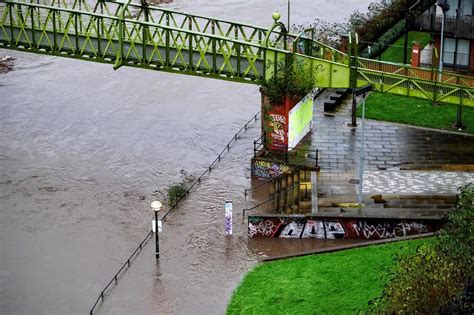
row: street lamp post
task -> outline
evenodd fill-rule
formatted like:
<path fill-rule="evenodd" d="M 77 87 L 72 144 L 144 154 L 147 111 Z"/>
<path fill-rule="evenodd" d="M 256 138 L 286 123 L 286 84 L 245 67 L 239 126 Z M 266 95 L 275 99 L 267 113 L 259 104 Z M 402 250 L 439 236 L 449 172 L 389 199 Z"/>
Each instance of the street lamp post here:
<path fill-rule="evenodd" d="M 155 214 L 155 241 L 156 255 L 156 259 L 159 259 L 160 254 L 159 253 L 159 234 L 158 217 L 158 213 L 162 208 L 162 203 L 159 201 L 154 201 L 151 203 L 151 207 Z"/>
<path fill-rule="evenodd" d="M 444 40 L 444 28 L 446 12 L 450 9 L 450 7 L 446 0 L 437 0 L 437 4 L 442 10 L 442 16 L 440 40 L 440 50 L 438 74 L 438 81 L 440 81 L 441 83 L 442 77 L 443 58 Z"/>

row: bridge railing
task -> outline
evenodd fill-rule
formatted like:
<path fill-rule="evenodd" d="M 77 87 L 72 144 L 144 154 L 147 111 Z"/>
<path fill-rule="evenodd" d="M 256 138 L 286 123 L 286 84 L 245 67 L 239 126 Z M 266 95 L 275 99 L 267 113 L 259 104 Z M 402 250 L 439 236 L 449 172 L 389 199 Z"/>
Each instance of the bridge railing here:
<path fill-rule="evenodd" d="M 398 74 L 389 73 L 375 70 L 358 68 L 357 75 L 358 85 L 364 85 L 368 83 L 372 84 L 376 90 L 383 92 L 387 92 L 391 93 L 428 99 L 437 102 L 444 102 L 465 105 L 474 106 L 474 89 L 468 87 L 434 81 Z"/>
<path fill-rule="evenodd" d="M 349 58 L 347 54 L 334 48 L 330 46 L 320 42 L 314 39 L 315 35 L 314 29 L 306 29 L 296 34 L 287 34 L 287 46 L 289 50 L 295 53 L 302 54 L 308 56 L 319 58 L 334 62 L 345 64 L 349 64 Z"/>
<path fill-rule="evenodd" d="M 455 73 L 444 71 L 440 74 L 437 69 L 433 69 L 417 67 L 414 67 L 407 65 L 385 62 L 363 58 L 358 58 L 358 66 L 365 69 L 376 70 L 382 72 L 402 75 L 408 77 L 416 78 L 426 80 L 436 81 L 443 83 L 468 87 L 474 87 L 474 76 L 467 76 Z"/>
<path fill-rule="evenodd" d="M 278 49 L 263 47 L 256 43 L 237 40 L 216 35 L 207 34 L 139 21 L 96 13 L 84 12 L 57 6 L 53 7 L 44 5 L 19 1 L 7 1 L 4 10 L 0 11 L 0 40 L 2 45 L 41 53 L 53 53 L 75 58 L 88 58 L 92 61 L 96 61 L 137 66 L 144 66 L 172 71 L 186 71 L 190 74 L 221 76 L 225 78 L 244 80 L 262 80 L 264 75 L 264 55 L 267 50 L 279 51 Z"/>
<path fill-rule="evenodd" d="M 124 17 L 138 21 L 147 22 L 159 25 L 206 34 L 215 35 L 247 42 L 259 43 L 263 42 L 267 30 L 264 28 L 238 22 L 222 20 L 193 14 L 185 13 L 147 3 L 146 1 L 132 1 L 127 4 L 127 1 L 91 1 L 79 0 L 71 1 L 45 0 L 39 0 L 32 3 L 41 4 L 54 7 L 76 10 L 83 12 L 93 13 L 97 13 L 110 16 L 117 16 L 121 7 L 125 5 Z"/>
<path fill-rule="evenodd" d="M 317 42 L 310 38 L 290 34 L 284 39 L 296 42 L 294 51 L 268 47 L 256 41 L 247 41 L 220 35 L 204 33 L 193 24 L 198 17 L 190 16 L 186 20 L 193 30 L 159 24 L 151 21 L 153 14 L 144 12 L 152 9 L 141 6 L 142 13 L 133 9 L 133 4 L 129 5 L 115 2 L 98 2 L 94 4 L 83 1 L 75 1 L 71 9 L 67 8 L 66 1 L 51 2 L 50 6 L 39 3 L 34 3 L 17 0 L 0 0 L 0 47 L 57 55 L 113 64 L 117 67 L 124 65 L 204 76 L 215 77 L 221 79 L 258 83 L 272 75 L 275 70 L 270 67 L 294 53 L 309 71 L 313 71 L 316 85 L 323 87 L 350 87 L 349 72 L 358 71 L 360 80 L 377 84 L 380 90 L 410 95 L 414 91 L 413 96 L 417 95 L 433 100 L 441 100 L 454 103 L 472 104 L 473 84 L 471 77 L 445 73 L 441 74 L 441 82 L 430 81 L 434 71 L 408 67 L 359 58 L 357 66 L 349 68 L 347 55 Z M 149 21 L 136 20 L 138 15 L 148 17 Z M 235 24 L 233 33 L 244 26 Z M 163 20 L 172 13 L 165 13 Z M 249 39 L 252 35 L 245 35 Z"/>

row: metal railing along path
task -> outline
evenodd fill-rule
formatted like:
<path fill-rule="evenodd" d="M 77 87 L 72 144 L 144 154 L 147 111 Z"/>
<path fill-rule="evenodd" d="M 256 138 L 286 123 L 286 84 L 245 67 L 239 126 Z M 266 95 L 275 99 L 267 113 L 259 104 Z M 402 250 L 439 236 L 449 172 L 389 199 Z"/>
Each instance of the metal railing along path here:
<path fill-rule="evenodd" d="M 315 148 L 307 149 L 300 147 L 292 147 L 285 145 L 272 145 L 276 148 L 271 153 L 278 156 L 278 161 L 282 160 L 287 163 L 292 163 L 298 158 L 305 162 L 311 163 L 314 167 L 318 168 L 319 156 L 319 150 Z M 264 148 L 266 147 L 266 136 L 265 134 L 253 142 L 254 146 L 254 158 L 257 158 L 259 156 L 259 152 L 265 152 Z M 293 161 L 290 159 L 293 158 Z"/>
<path fill-rule="evenodd" d="M 247 130 L 250 124 L 257 121 L 260 114 L 259 112 L 253 116 L 250 120 L 246 122 L 244 126 L 239 129 L 226 145 L 222 151 L 218 155 L 216 158 L 208 167 L 191 185 L 186 191 L 168 211 L 163 215 L 162 220 L 165 221 L 168 215 L 174 210 L 175 210 L 181 200 L 183 200 L 191 191 L 196 185 L 200 183 L 203 177 L 211 172 L 213 168 L 217 163 L 221 161 L 223 155 L 230 150 L 230 146 L 233 142 L 237 141 L 239 136 L 242 132 Z"/>
<path fill-rule="evenodd" d="M 304 186 L 305 192 L 305 197 L 309 196 L 308 195 L 307 190 L 308 192 L 308 184 L 296 183 L 295 183 L 290 186 L 284 190 L 282 190 L 278 192 L 268 199 L 250 208 L 246 208 L 242 210 L 242 215 L 244 219 L 245 217 L 246 212 L 254 210 L 271 201 L 275 200 L 279 201 L 280 197 L 287 194 L 292 191 L 297 191 L 295 190 L 300 189 L 301 186 Z M 290 202 L 282 205 L 283 206 L 287 206 L 287 207 L 291 206 Z M 274 212 L 279 212 L 280 205 L 278 205 L 276 211 Z"/>
<path fill-rule="evenodd" d="M 283 173 L 280 173 L 277 177 L 270 178 L 262 182 L 261 183 L 250 188 L 245 189 L 244 192 L 244 198 L 247 199 L 247 197 L 248 193 L 268 184 L 281 177 L 287 174 Z"/>
<path fill-rule="evenodd" d="M 100 293 L 92 307 L 89 313 L 91 315 L 92 315 L 99 302 L 104 300 L 106 291 L 113 285 L 111 284 L 117 285 L 118 283 L 119 278 L 122 273 L 123 272 L 131 266 L 131 263 L 134 258 L 136 258 L 143 248 L 149 239 L 153 234 L 153 233 L 152 229 L 150 231 L 139 245 L 115 274 L 105 287 L 102 289 Z"/>
<path fill-rule="evenodd" d="M 232 143 L 238 140 L 240 134 L 248 129 L 250 124 L 257 121 L 260 114 L 260 112 L 253 116 L 250 120 L 246 122 L 244 126 L 239 129 L 218 156 L 211 164 L 193 183 L 187 190 L 169 210 L 165 214 L 162 218 L 162 221 L 166 221 L 166 219 L 171 212 L 176 209 L 178 205 L 186 196 L 190 194 L 191 190 L 199 183 L 200 183 L 204 176 L 212 171 L 212 168 L 221 160 L 224 153 L 228 152 Z M 136 258 L 146 244 L 149 239 L 153 234 L 152 229 L 145 237 L 143 240 L 114 275 L 104 288 L 100 292 L 91 309 L 90 310 L 89 314 L 92 315 L 99 303 L 99 302 L 104 301 L 106 292 L 113 284 L 117 285 L 121 274 L 129 268 L 134 258 Z"/>

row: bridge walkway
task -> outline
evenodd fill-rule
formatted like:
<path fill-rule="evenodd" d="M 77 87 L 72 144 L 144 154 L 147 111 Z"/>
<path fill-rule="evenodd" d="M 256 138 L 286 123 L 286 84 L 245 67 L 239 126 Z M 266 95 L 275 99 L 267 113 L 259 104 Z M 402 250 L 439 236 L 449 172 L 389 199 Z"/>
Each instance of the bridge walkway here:
<path fill-rule="evenodd" d="M 348 55 L 314 40 L 311 32 L 307 31 L 296 34 L 287 33 L 282 23 L 276 22 L 269 30 L 255 26 L 178 12 L 147 4 L 145 0 L 138 2 L 125 1 L 59 0 L 0 0 L 0 48 L 10 49 L 112 64 L 116 68 L 127 66 L 221 79 L 245 83 L 260 84 L 279 71 L 275 65 L 279 62 L 285 62 L 292 58 L 314 77 L 315 86 L 325 88 L 337 88 L 360 87 L 371 83 L 378 91 L 428 99 L 432 101 L 474 106 L 474 78 L 446 72 L 439 74 L 436 70 L 424 69 L 366 59 L 358 57 L 357 37 L 353 35 Z"/>

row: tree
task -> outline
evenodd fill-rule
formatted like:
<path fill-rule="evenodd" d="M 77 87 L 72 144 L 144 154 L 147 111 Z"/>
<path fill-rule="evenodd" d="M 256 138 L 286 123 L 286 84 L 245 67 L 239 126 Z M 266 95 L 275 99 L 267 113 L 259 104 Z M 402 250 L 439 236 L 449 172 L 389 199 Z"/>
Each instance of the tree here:
<path fill-rule="evenodd" d="M 372 311 L 392 313 L 393 312 L 430 314 L 440 312 L 451 312 L 456 310 L 462 313 L 470 313 L 474 310 L 473 301 L 473 281 L 474 271 L 473 267 L 474 247 L 474 185 L 471 183 L 461 188 L 457 198 L 456 209 L 449 214 L 447 224 L 433 242 L 418 249 L 415 254 L 397 257 L 395 267 L 389 274 L 389 280 L 380 297 L 372 301 Z"/>

